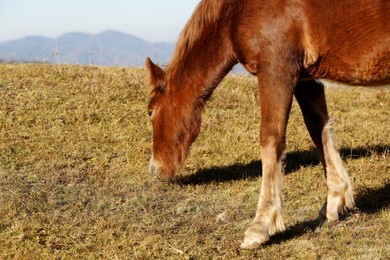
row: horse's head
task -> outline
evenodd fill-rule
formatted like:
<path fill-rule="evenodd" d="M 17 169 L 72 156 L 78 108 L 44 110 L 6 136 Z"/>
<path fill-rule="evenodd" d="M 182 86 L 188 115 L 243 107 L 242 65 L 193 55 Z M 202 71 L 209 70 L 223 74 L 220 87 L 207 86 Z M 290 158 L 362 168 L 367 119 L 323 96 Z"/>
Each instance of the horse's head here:
<path fill-rule="evenodd" d="M 165 71 L 156 65 L 148 58 L 146 64 L 150 74 L 150 82 L 152 86 L 152 96 L 148 108 L 148 112 L 152 123 L 153 131 L 153 140 L 152 155 L 149 167 L 150 173 L 156 178 L 163 181 L 169 181 L 173 179 L 183 163 L 188 153 L 189 148 L 199 133 L 201 118 L 200 119 L 201 109 L 194 98 L 194 93 L 189 88 L 174 86 L 177 83 L 168 80 Z"/>

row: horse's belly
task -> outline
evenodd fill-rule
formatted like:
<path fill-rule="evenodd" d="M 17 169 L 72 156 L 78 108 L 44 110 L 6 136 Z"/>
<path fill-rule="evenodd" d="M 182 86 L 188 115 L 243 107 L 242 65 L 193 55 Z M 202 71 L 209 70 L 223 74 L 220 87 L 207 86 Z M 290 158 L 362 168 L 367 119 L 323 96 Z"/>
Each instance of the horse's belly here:
<path fill-rule="evenodd" d="M 329 80 L 348 84 L 365 85 L 385 85 L 390 84 L 390 50 L 380 49 L 379 48 L 370 51 L 356 50 L 351 49 L 350 52 L 330 54 L 328 56 L 320 57 L 317 62 L 307 68 L 308 72 L 313 78 Z"/>
<path fill-rule="evenodd" d="M 355 84 L 368 85 L 382 85 L 390 83 L 390 52 L 387 52 L 387 54 L 378 56 L 374 56 L 369 59 L 356 60 L 356 62 L 351 64 L 351 63 L 340 64 L 340 66 L 334 67 L 332 75 L 330 75 L 329 79 L 347 83 Z M 334 77 L 334 79 L 331 78 Z"/>

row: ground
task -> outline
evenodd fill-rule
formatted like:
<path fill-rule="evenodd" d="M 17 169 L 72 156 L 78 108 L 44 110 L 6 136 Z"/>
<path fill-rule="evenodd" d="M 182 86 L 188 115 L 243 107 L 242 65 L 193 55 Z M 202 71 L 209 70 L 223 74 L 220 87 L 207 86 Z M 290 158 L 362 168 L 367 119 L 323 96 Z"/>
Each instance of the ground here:
<path fill-rule="evenodd" d="M 297 103 L 294 102 L 289 123 L 287 141 L 288 146 L 283 184 L 284 219 L 287 231 L 276 235 L 265 245 L 256 250 L 246 251 L 239 248 L 244 232 L 254 216 L 261 183 L 261 162 L 259 147 L 259 117 L 256 79 L 252 77 L 228 76 L 214 93 L 204 112 L 201 134 L 194 144 L 177 184 L 156 183 L 147 171 L 152 141 L 152 131 L 146 108 L 149 100 L 146 71 L 142 69 L 43 65 L 14 65 L 0 64 L 0 258 L 11 259 L 81 258 L 164 259 L 388 259 L 390 255 L 390 135 L 389 127 L 390 111 L 390 88 L 341 88 L 332 86 L 326 89 L 330 113 L 333 118 L 337 142 L 354 187 L 357 210 L 335 224 L 316 227 L 316 217 L 326 197 L 325 179 L 317 154 L 306 130 Z"/>

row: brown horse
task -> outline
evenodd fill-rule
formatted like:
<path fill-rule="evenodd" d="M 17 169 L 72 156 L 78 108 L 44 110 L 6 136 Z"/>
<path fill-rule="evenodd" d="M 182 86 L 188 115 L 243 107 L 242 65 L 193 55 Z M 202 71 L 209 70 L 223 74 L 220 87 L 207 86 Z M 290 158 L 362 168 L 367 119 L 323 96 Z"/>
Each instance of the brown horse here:
<path fill-rule="evenodd" d="M 353 85 L 382 85 L 390 83 L 390 0 L 290 0 L 202 0 L 182 32 L 172 59 L 165 71 L 147 59 L 146 64 L 150 73 L 153 94 L 148 108 L 153 128 L 153 143 L 150 171 L 156 178 L 167 181 L 173 178 L 186 158 L 190 146 L 197 137 L 200 130 L 202 109 L 215 88 L 236 63 L 240 63 L 252 74 L 257 76 L 260 95 L 261 121 L 260 142 L 263 174 L 259 201 L 255 218 L 246 232 L 241 248 L 254 248 L 268 240 L 270 235 L 283 230 L 281 188 L 282 160 L 285 149 L 285 133 L 293 96 L 298 100 L 308 130 L 319 151 L 326 174 L 328 191 L 327 200 L 319 214 L 329 221 L 335 221 L 346 211 L 354 207 L 352 187 L 333 139 L 332 123 L 328 115 L 323 84 L 318 80 L 325 79 Z"/>

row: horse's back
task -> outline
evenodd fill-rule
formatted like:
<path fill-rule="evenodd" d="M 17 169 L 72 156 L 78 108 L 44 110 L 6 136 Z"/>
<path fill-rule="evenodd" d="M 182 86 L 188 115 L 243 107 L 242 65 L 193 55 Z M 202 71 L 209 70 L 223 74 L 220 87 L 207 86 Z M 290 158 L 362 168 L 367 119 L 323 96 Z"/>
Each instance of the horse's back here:
<path fill-rule="evenodd" d="M 326 1 L 318 1 L 302 0 L 304 14 L 302 23 L 304 32 L 303 43 L 305 51 L 305 67 L 312 77 L 323 78 L 337 81 L 355 84 L 382 84 L 388 83 L 390 76 L 390 1 L 386 0 L 364 0 L 354 1 L 348 0 L 340 1 L 336 0 Z"/>

